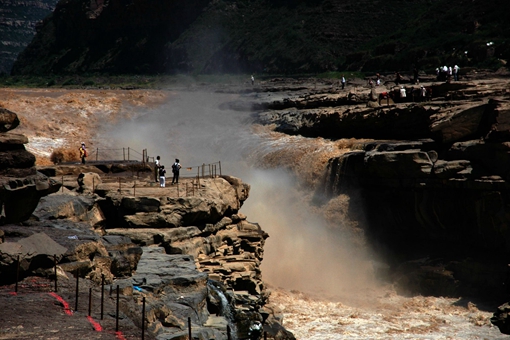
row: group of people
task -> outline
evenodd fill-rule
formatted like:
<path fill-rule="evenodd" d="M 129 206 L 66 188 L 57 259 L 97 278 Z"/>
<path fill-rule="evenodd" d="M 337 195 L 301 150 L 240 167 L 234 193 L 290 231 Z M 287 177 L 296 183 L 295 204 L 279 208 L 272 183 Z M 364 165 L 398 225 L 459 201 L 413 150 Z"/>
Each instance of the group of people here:
<path fill-rule="evenodd" d="M 437 68 L 436 69 L 437 80 L 442 81 L 447 81 L 447 82 L 451 81 L 451 77 L 453 76 L 454 80 L 457 81 L 459 80 L 459 73 L 460 67 L 457 65 L 452 66 L 454 67 L 448 66 L 441 66 Z"/>
<path fill-rule="evenodd" d="M 166 185 L 166 171 L 165 166 L 161 164 L 161 159 L 159 155 L 156 157 L 155 164 L 155 181 L 160 184 L 160 187 L 165 187 Z M 178 183 L 180 170 L 182 167 L 180 163 L 179 159 L 175 159 L 175 161 L 172 165 L 172 170 L 173 176 L 171 185 Z"/>
<path fill-rule="evenodd" d="M 396 101 L 402 102 L 411 101 L 413 102 L 418 101 L 420 102 L 425 101 L 430 99 L 430 90 L 425 87 L 422 84 L 420 87 L 416 88 L 412 87 L 412 86 L 408 88 L 408 87 L 401 86 L 398 90 L 398 94 L 399 100 Z"/>

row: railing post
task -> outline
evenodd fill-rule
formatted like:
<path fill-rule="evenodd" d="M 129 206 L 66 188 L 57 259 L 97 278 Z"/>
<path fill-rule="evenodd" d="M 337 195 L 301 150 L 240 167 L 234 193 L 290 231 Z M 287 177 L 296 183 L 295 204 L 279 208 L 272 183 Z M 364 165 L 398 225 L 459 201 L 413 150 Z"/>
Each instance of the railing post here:
<path fill-rule="evenodd" d="M 98 161 L 98 150 L 100 149 L 96 148 L 96 161 Z"/>
<path fill-rule="evenodd" d="M 115 331 L 118 332 L 119 330 L 119 288 L 120 290 L 119 285 L 117 285 L 116 292 L 116 326 Z"/>
<path fill-rule="evenodd" d="M 219 163 L 219 166 L 220 176 L 222 176 L 221 165 L 221 161 L 217 162 Z"/>
<path fill-rule="evenodd" d="M 125 154 L 125 149 L 123 146 L 123 158 L 124 162 L 126 160 L 125 157 L 126 159 Z"/>
<path fill-rule="evenodd" d="M 92 304 L 92 288 L 89 288 L 89 303 L 88 312 L 88 316 L 91 316 Z"/>
<path fill-rule="evenodd" d="M 191 319 L 192 318 L 188 317 L 188 325 L 189 339 L 192 340 L 192 336 L 191 323 Z"/>
<path fill-rule="evenodd" d="M 16 278 L 15 291 L 17 294 L 18 290 L 18 283 L 19 277 L 20 261 L 20 257 L 18 254 L 17 259 L 16 274 Z"/>
<path fill-rule="evenodd" d="M 104 310 L 104 288 L 105 278 L 104 274 L 101 274 L 101 316 L 100 316 L 102 321 L 103 320 Z"/>
<path fill-rule="evenodd" d="M 55 254 L 54 256 L 54 270 L 55 280 L 54 287 L 56 293 L 57 291 L 57 258 Z"/>
<path fill-rule="evenodd" d="M 142 340 L 144 340 L 145 326 L 145 309 L 146 299 L 147 298 L 143 297 L 142 302 L 142 335 Z"/>
<path fill-rule="evenodd" d="M 79 289 L 79 272 L 77 268 L 76 273 L 76 282 L 75 299 L 75 311 L 78 311 L 78 307 Z"/>
<path fill-rule="evenodd" d="M 130 159 L 130 147 L 127 148 L 128 152 L 128 162 Z"/>

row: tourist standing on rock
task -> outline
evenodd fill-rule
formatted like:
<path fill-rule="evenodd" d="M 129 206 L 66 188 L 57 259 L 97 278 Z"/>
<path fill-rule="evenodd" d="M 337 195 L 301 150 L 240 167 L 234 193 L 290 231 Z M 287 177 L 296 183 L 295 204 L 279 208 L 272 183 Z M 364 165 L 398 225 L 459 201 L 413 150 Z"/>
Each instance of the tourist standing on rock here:
<path fill-rule="evenodd" d="M 460 69 L 461 68 L 457 65 L 455 65 L 453 69 L 454 80 L 457 81 L 458 81 L 458 73 Z"/>
<path fill-rule="evenodd" d="M 401 85 L 400 92 L 400 101 L 403 102 L 405 101 L 407 96 L 406 95 L 406 90 L 403 85 L 402 87 Z"/>
<path fill-rule="evenodd" d="M 254 80 L 255 80 L 253 75 L 251 75 L 251 81 L 252 87 L 254 84 Z"/>
<path fill-rule="evenodd" d="M 79 149 L 80 153 L 80 157 L 82 161 L 82 164 L 85 164 L 86 162 L 86 160 L 85 160 L 88 155 L 88 153 L 86 149 L 85 144 L 86 143 L 82 142 L 80 147 Z"/>
<path fill-rule="evenodd" d="M 342 88 L 341 86 L 342 90 L 345 88 L 346 80 L 344 76 L 342 75 L 341 82 Z"/>
<path fill-rule="evenodd" d="M 425 100 L 426 102 L 427 92 L 427 91 L 425 87 L 423 86 L 421 86 L 420 91 L 420 101 L 424 102 Z"/>
<path fill-rule="evenodd" d="M 159 169 L 161 165 L 160 158 L 159 154 L 156 158 L 155 163 L 154 174 L 155 178 L 155 182 L 159 182 Z"/>
<path fill-rule="evenodd" d="M 164 165 L 161 165 L 158 170 L 159 174 L 159 179 L 160 187 L 165 187 L 166 183 L 166 179 L 165 174 L 166 176 L 166 171 Z"/>
<path fill-rule="evenodd" d="M 181 166 L 179 162 L 179 159 L 175 159 L 175 161 L 173 165 L 172 164 L 172 169 L 173 175 L 172 184 L 176 183 L 177 185 L 179 178 L 179 172 L 181 168 Z"/>

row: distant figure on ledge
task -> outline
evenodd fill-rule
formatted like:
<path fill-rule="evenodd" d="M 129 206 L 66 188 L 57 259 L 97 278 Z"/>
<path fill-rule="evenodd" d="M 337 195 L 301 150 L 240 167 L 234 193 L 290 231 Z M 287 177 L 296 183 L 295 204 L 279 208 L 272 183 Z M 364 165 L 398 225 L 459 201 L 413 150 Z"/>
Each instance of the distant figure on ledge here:
<path fill-rule="evenodd" d="M 179 172 L 181 168 L 181 166 L 179 162 L 179 159 L 175 159 L 175 161 L 173 165 L 172 164 L 172 169 L 173 175 L 172 184 L 177 183 L 178 183 L 179 177 Z"/>
<path fill-rule="evenodd" d="M 82 160 L 82 164 L 85 164 L 86 162 L 86 158 L 88 155 L 87 148 L 86 150 L 85 144 L 86 143 L 82 142 L 80 148 L 79 147 L 81 162 Z"/>
<path fill-rule="evenodd" d="M 160 158 L 159 154 L 156 158 L 155 163 L 154 174 L 155 178 L 155 182 L 159 182 L 159 169 L 161 165 Z"/>
<path fill-rule="evenodd" d="M 166 183 L 166 171 L 164 165 L 161 165 L 159 168 L 159 179 L 160 187 L 165 187 Z"/>

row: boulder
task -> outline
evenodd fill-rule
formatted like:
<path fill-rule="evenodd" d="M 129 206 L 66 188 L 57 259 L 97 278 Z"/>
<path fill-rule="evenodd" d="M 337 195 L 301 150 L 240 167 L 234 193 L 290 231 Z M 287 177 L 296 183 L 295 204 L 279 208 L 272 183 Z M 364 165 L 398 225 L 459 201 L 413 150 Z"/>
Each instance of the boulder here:
<path fill-rule="evenodd" d="M 31 274 L 35 274 L 37 269 L 44 268 L 50 268 L 54 266 L 56 261 L 60 261 L 63 256 L 67 251 L 67 249 L 54 241 L 54 240 L 44 233 L 37 233 L 21 239 L 17 242 L 5 242 L 0 244 L 0 272 L 4 273 L 0 279 L 4 283 L 9 282 L 14 282 L 16 277 L 16 270 L 18 258 L 20 262 L 20 277 L 24 277 Z"/>
<path fill-rule="evenodd" d="M 6 132 L 14 129 L 18 126 L 20 122 L 18 117 L 17 114 L 5 108 L 1 107 L 0 108 L 0 133 L 2 132 Z M 27 142 L 22 144 L 26 144 L 28 141 Z"/>
<path fill-rule="evenodd" d="M 430 129 L 435 139 L 443 143 L 450 143 L 469 138 L 480 136 L 484 136 L 488 134 L 490 127 L 484 118 L 489 114 L 486 112 L 489 107 L 487 103 L 482 104 L 476 103 L 470 103 L 462 105 L 456 106 L 442 110 L 438 113 L 430 117 L 431 121 Z"/>

